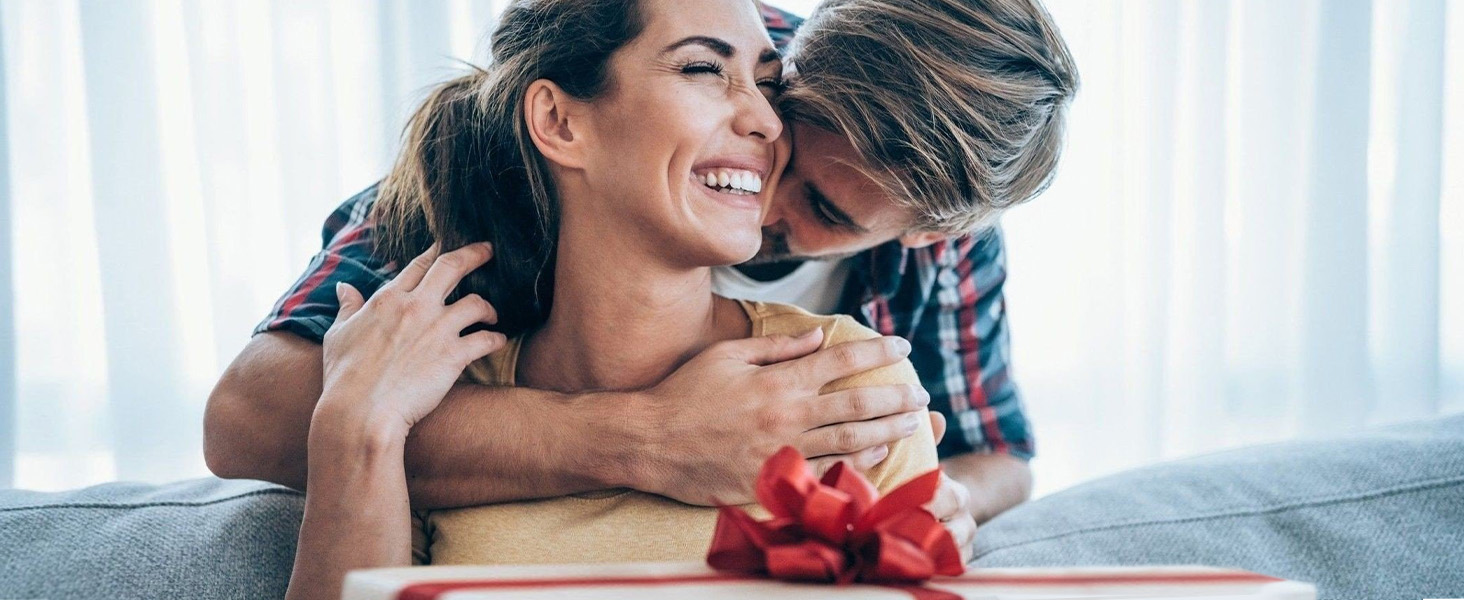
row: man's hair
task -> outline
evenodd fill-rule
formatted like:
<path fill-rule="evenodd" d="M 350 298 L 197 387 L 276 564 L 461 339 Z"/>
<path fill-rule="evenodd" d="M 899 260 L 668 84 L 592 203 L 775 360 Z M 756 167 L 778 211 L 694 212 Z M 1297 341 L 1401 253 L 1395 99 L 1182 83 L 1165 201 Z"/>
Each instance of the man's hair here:
<path fill-rule="evenodd" d="M 800 28 L 788 54 L 794 74 L 779 103 L 786 117 L 846 136 L 865 165 L 857 165 L 895 199 L 917 211 L 916 229 L 954 233 L 966 233 L 991 222 L 1004 209 L 1038 195 L 1051 182 L 1062 146 L 1066 107 L 1079 82 L 1074 62 L 1052 19 L 1037 0 L 827 0 Z"/>

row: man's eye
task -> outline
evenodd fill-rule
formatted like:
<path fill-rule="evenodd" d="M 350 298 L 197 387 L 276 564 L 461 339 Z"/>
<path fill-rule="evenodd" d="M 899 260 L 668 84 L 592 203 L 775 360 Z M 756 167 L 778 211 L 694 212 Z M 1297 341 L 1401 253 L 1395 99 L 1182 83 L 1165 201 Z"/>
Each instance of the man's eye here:
<path fill-rule="evenodd" d="M 785 85 L 780 78 L 762 80 L 757 82 L 758 87 L 762 89 L 769 98 L 774 98 L 782 94 L 785 89 Z"/>
<path fill-rule="evenodd" d="M 811 211 L 820 222 L 826 226 L 833 227 L 838 227 L 843 225 L 831 217 L 821 203 L 811 199 L 809 201 Z"/>

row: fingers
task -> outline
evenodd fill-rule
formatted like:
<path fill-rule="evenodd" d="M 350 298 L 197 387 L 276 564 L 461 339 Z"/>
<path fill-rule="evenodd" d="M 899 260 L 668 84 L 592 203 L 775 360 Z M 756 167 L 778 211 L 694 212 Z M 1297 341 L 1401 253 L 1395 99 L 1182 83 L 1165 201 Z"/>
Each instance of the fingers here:
<path fill-rule="evenodd" d="M 969 508 L 970 498 L 969 490 L 962 484 L 942 473 L 935 497 L 926 507 L 950 532 L 957 546 L 962 552 L 963 562 L 969 561 L 977 526 Z"/>
<path fill-rule="evenodd" d="M 498 317 L 496 310 L 490 303 L 477 294 L 470 294 L 458 300 L 448 307 L 444 320 L 447 326 L 452 327 L 454 332 L 460 332 L 472 325 L 481 323 L 491 325 L 497 323 Z"/>
<path fill-rule="evenodd" d="M 473 362 L 504 347 L 507 341 L 506 337 L 502 333 L 485 331 L 479 331 L 461 337 L 461 343 L 464 353 L 462 357 L 464 365 Z"/>
<path fill-rule="evenodd" d="M 934 499 L 927 505 L 927 509 L 938 519 L 942 521 L 948 521 L 968 510 L 969 493 L 964 486 L 948 476 L 942 473 Z"/>
<path fill-rule="evenodd" d="M 956 545 L 960 550 L 963 563 L 968 563 L 972 560 L 974 551 L 973 543 L 976 536 L 978 527 L 974 518 L 968 514 L 942 523 L 950 533 Z"/>
<path fill-rule="evenodd" d="M 440 244 L 434 243 L 429 249 L 415 258 L 394 278 L 382 288 L 395 288 L 405 292 L 411 291 L 417 287 L 426 273 L 437 258 L 440 250 Z"/>
<path fill-rule="evenodd" d="M 794 370 L 796 381 L 817 389 L 830 382 L 881 367 L 893 364 L 905 358 L 910 353 L 910 345 L 908 341 L 900 337 L 886 336 L 876 338 L 845 343 L 818 351 L 809 356 L 787 363 L 786 368 Z"/>
<path fill-rule="evenodd" d="M 866 421 L 847 422 L 818 428 L 801 434 L 796 445 L 805 456 L 816 457 L 851 454 L 879 446 L 886 445 L 910 436 L 927 422 L 927 418 L 921 412 L 909 412 Z"/>
<path fill-rule="evenodd" d="M 839 462 L 847 462 L 855 469 L 862 472 L 873 468 L 888 457 L 889 451 L 888 446 L 881 445 L 848 455 L 827 456 L 808 460 L 809 465 L 814 469 L 817 476 L 821 477 L 829 469 Z"/>
<path fill-rule="evenodd" d="M 934 441 L 937 445 L 942 441 L 947 425 L 946 419 L 943 413 L 932 409 L 929 413 L 931 422 Z"/>
<path fill-rule="evenodd" d="M 349 319 L 361 309 L 365 302 L 363 295 L 352 285 L 343 281 L 336 284 L 335 289 L 339 306 L 336 321 L 343 322 Z"/>
<path fill-rule="evenodd" d="M 467 245 L 442 255 L 432 262 L 415 291 L 443 300 L 455 289 L 460 281 L 470 273 L 487 262 L 492 256 L 491 246 L 486 243 L 477 243 Z"/>
<path fill-rule="evenodd" d="M 929 396 L 922 386 L 913 384 L 894 384 L 849 389 L 818 396 L 805 405 L 809 421 L 804 425 L 809 429 L 850 422 L 865 421 L 902 413 L 907 413 L 925 408 L 929 402 Z"/>
<path fill-rule="evenodd" d="M 736 357 L 750 364 L 764 366 L 803 357 L 819 349 L 823 340 L 823 328 L 815 328 L 798 336 L 776 335 L 750 338 L 728 342 L 725 346 Z"/>

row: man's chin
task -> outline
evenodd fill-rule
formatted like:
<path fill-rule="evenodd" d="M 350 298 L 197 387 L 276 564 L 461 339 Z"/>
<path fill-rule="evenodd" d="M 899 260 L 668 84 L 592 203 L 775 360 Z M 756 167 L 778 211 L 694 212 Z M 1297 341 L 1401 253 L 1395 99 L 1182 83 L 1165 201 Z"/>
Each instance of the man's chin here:
<path fill-rule="evenodd" d="M 741 265 L 746 266 L 756 266 L 781 263 L 817 261 L 839 261 L 856 255 L 860 252 L 845 252 L 823 255 L 802 255 L 790 253 L 770 251 L 765 249 Z"/>
<path fill-rule="evenodd" d="M 760 251 L 755 256 L 741 264 L 743 266 L 756 266 L 772 264 L 805 260 L 805 259 L 787 254 Z"/>

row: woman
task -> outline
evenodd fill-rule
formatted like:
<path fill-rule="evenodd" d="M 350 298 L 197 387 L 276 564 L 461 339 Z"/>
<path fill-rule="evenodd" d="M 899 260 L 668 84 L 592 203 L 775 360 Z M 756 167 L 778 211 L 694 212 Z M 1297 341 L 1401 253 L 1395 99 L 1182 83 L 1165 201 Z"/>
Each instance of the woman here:
<path fill-rule="evenodd" d="M 436 512 L 409 528 L 401 449 L 407 430 L 440 401 L 457 372 L 485 383 L 570 391 L 638 388 L 655 382 L 712 344 L 751 336 L 807 333 L 830 345 L 876 335 L 845 317 L 816 317 L 791 307 L 723 299 L 711 293 L 710 267 L 744 262 L 759 249 L 762 216 L 787 150 L 775 144 L 783 129 L 768 100 L 780 87 L 781 65 L 750 0 L 538 0 L 517 2 L 506 10 L 493 37 L 494 66 L 440 87 L 413 118 L 402 155 L 386 182 L 377 208 L 382 252 L 400 264 L 433 244 L 458 249 L 439 258 L 429 249 L 362 307 L 359 293 L 342 289 L 342 315 L 325 344 L 326 387 L 311 430 L 309 494 L 294 587 L 325 590 L 347 568 L 405 563 L 409 529 L 420 561 L 498 563 L 698 559 L 707 548 L 717 512 L 630 490 Z M 912 421 L 915 435 L 890 447 L 890 456 L 867 475 L 883 491 L 937 466 L 929 423 Z M 908 362 L 834 383 L 830 389 L 917 380 Z M 457 338 L 457 332 L 481 321 L 514 338 L 480 330 Z M 352 529 L 353 523 L 391 531 L 371 537 Z M 491 297 L 502 307 L 502 318 L 481 298 Z M 492 263 L 485 247 L 469 243 L 493 241 Z"/>

